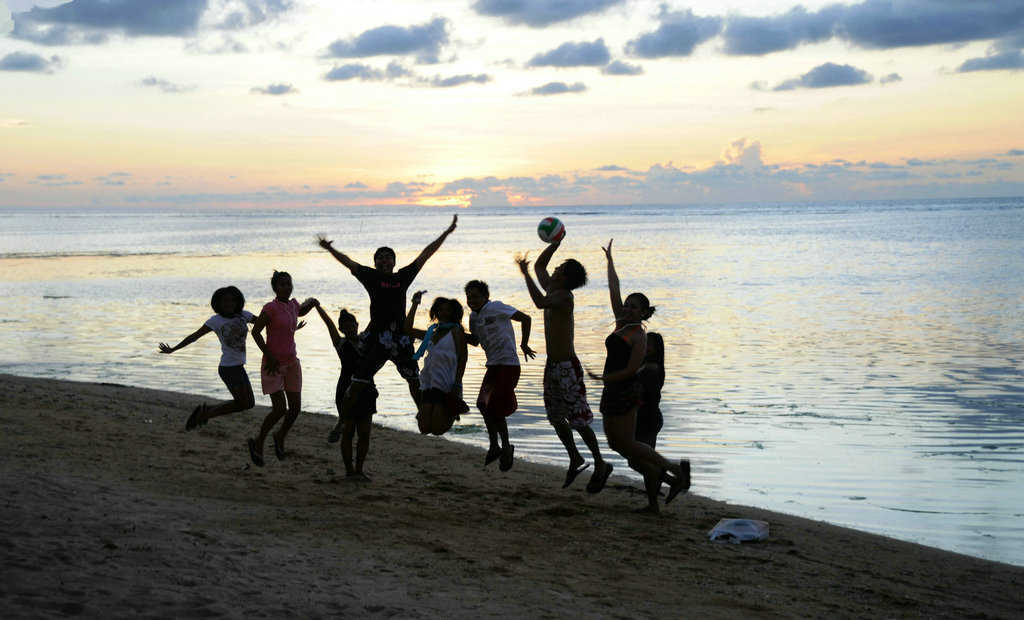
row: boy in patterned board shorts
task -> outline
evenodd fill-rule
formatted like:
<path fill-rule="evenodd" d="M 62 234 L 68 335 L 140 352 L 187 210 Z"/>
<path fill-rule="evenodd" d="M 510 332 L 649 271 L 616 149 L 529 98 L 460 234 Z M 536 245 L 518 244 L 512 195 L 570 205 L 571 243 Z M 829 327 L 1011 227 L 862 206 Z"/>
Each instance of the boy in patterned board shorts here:
<path fill-rule="evenodd" d="M 593 415 L 587 402 L 583 371 L 574 349 L 574 297 L 572 291 L 587 283 L 586 269 L 575 259 L 567 259 L 549 275 L 547 269 L 548 263 L 561 244 L 561 240 L 551 243 L 540 255 L 535 265 L 537 284 L 529 274 L 529 261 L 524 258 L 516 259 L 533 300 L 544 313 L 547 359 L 544 376 L 544 400 L 548 418 L 570 457 L 570 463 L 563 487 L 568 487 L 582 471 L 589 466 L 576 447 L 573 430 L 579 435 L 592 454 L 596 466 L 587 487 L 587 492 L 596 493 L 603 489 L 613 469 L 601 456 L 597 438 L 591 426 Z"/>

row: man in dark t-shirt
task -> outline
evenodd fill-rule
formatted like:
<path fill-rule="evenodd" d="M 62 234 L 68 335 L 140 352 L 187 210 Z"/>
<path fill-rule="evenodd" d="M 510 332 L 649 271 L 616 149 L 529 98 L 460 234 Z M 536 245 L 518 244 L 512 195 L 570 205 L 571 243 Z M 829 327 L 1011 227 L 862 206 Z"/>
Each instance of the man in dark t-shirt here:
<path fill-rule="evenodd" d="M 458 218 L 455 214 L 450 225 L 437 239 L 427 246 L 413 262 L 395 272 L 396 257 L 394 251 L 386 246 L 375 251 L 373 268 L 361 265 L 333 247 L 331 241 L 321 237 L 318 244 L 328 251 L 351 272 L 364 287 L 370 299 L 370 320 L 366 330 L 360 337 L 360 359 L 353 373 L 352 381 L 343 400 L 338 422 L 327 438 L 329 442 L 336 442 L 340 439 L 343 423 L 362 390 L 387 361 L 391 360 L 408 384 L 413 399 L 418 404 L 420 392 L 417 365 L 413 358 L 412 340 L 404 331 L 407 291 L 427 260 L 438 250 L 444 241 L 456 228 Z"/>

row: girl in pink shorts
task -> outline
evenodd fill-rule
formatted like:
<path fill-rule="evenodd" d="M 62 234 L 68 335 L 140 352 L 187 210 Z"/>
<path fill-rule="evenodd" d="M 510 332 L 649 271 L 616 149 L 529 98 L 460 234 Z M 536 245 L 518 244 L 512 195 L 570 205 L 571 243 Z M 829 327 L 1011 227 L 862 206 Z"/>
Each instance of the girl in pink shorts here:
<path fill-rule="evenodd" d="M 249 455 L 256 466 L 264 466 L 263 447 L 267 436 L 278 422 L 283 418 L 281 428 L 272 435 L 276 457 L 282 461 L 285 455 L 284 442 L 286 436 L 301 410 L 301 396 L 302 378 L 300 362 L 296 354 L 294 335 L 306 322 L 298 320 L 316 306 L 317 300 L 310 298 L 301 304 L 291 297 L 293 286 L 291 276 L 286 272 L 275 271 L 271 281 L 276 297 L 265 305 L 257 318 L 252 331 L 253 340 L 262 351 L 261 378 L 263 393 L 271 396 L 272 410 L 264 420 L 257 437 L 248 439 Z M 265 340 L 262 333 L 265 328 L 267 333 Z"/>

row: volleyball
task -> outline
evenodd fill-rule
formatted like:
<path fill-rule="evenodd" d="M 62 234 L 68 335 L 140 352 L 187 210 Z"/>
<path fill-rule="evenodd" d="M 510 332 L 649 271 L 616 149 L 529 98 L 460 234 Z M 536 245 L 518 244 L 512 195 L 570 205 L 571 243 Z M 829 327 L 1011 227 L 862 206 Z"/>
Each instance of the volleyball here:
<path fill-rule="evenodd" d="M 537 230 L 539 236 L 545 243 L 552 243 L 561 240 L 565 234 L 565 228 L 561 221 L 554 217 L 546 217 L 539 224 Z"/>

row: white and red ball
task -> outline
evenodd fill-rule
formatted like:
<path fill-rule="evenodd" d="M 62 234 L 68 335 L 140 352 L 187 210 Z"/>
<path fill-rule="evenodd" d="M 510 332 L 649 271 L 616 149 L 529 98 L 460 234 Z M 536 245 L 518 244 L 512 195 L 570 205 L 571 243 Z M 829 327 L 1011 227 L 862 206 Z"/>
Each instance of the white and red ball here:
<path fill-rule="evenodd" d="M 554 217 L 547 217 L 540 221 L 537 231 L 540 239 L 547 243 L 553 243 L 561 240 L 565 234 L 565 228 L 562 222 L 558 219 Z"/>

